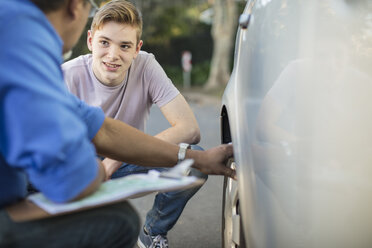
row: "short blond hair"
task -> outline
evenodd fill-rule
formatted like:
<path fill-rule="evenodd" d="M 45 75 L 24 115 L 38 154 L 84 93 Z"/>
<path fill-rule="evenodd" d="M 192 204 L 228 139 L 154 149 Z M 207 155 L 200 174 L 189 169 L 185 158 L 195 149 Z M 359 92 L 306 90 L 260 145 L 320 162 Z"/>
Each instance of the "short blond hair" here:
<path fill-rule="evenodd" d="M 137 44 L 139 43 L 142 33 L 142 18 L 141 14 L 137 8 L 131 3 L 127 1 L 123 0 L 113 0 L 103 5 L 95 15 L 92 22 L 91 26 L 91 30 L 93 33 L 98 29 L 102 28 L 104 24 L 111 21 L 116 22 L 122 24 L 126 24 L 131 26 L 137 29 L 137 34 L 136 36 L 137 40 Z"/>

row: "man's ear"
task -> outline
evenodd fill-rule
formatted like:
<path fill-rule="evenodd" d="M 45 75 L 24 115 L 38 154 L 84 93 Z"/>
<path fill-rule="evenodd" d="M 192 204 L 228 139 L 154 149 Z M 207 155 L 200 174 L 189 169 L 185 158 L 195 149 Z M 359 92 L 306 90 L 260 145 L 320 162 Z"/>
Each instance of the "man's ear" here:
<path fill-rule="evenodd" d="M 87 44 L 89 51 L 93 52 L 92 51 L 92 46 L 93 32 L 90 30 L 88 30 L 87 35 Z"/>
<path fill-rule="evenodd" d="M 141 49 L 142 45 L 143 45 L 143 41 L 141 39 L 138 43 L 138 45 L 136 47 L 136 51 L 134 57 L 135 58 L 136 58 Z"/>
<path fill-rule="evenodd" d="M 70 16 L 74 19 L 76 19 L 81 12 L 79 12 L 79 8 L 82 8 L 84 3 L 83 4 L 84 0 L 68 0 L 67 3 L 67 11 Z"/>

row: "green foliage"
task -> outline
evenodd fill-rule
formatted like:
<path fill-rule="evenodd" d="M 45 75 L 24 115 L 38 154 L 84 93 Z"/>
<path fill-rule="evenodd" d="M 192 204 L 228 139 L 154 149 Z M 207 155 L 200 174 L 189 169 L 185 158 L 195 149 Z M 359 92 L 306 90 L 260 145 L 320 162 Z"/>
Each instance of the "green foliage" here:
<path fill-rule="evenodd" d="M 191 73 L 191 86 L 200 86 L 204 85 L 209 75 L 210 61 L 206 61 L 193 65 Z M 163 67 L 168 76 L 177 87 L 179 88 L 183 87 L 183 71 L 181 67 L 179 66 L 165 65 Z"/>
<path fill-rule="evenodd" d="M 80 55 L 86 54 L 90 52 L 87 46 L 87 32 L 90 28 L 91 22 L 93 20 L 89 20 L 78 42 L 75 46 L 72 51 L 72 54 L 70 59 L 77 57 Z"/>
<path fill-rule="evenodd" d="M 191 74 L 192 82 L 192 86 L 201 86 L 205 84 L 207 80 L 209 75 L 210 65 L 210 61 L 204 61 L 193 66 L 193 68 Z"/>
<path fill-rule="evenodd" d="M 167 5 L 163 3 L 153 4 L 149 4 L 148 9 L 144 8 L 142 11 L 144 20 L 143 41 L 144 41 L 143 50 L 153 53 L 161 65 L 180 65 L 182 51 L 189 50 L 193 56 L 193 63 L 198 63 L 205 60 L 210 60 L 212 53 L 212 40 L 210 32 L 211 27 L 199 21 L 199 17 L 202 12 L 210 6 L 203 1 L 176 1 L 177 3 Z"/>
<path fill-rule="evenodd" d="M 194 5 L 188 1 L 186 3 L 174 5 L 153 4 L 150 9 L 142 9 L 144 22 L 143 39 L 149 45 L 170 44 L 171 40 L 179 37 L 192 36 L 196 32 L 198 32 L 200 28 L 199 16 L 202 11 L 209 7 L 205 4 Z"/>
<path fill-rule="evenodd" d="M 183 81 L 183 73 L 181 65 L 181 58 L 183 51 L 187 50 L 192 53 L 192 59 L 193 69 L 191 73 L 191 85 L 203 85 L 208 78 L 210 61 L 212 54 L 212 47 L 211 26 L 201 23 L 199 19 L 201 13 L 205 10 L 211 7 L 206 1 L 194 0 L 184 1 L 176 0 L 167 3 L 152 1 L 143 6 L 142 12 L 144 21 L 143 38 L 144 44 L 142 50 L 153 53 L 158 61 L 163 67 L 168 76 L 178 87 L 182 87 Z"/>
<path fill-rule="evenodd" d="M 183 74 L 182 69 L 180 66 L 164 65 L 163 68 L 168 76 L 177 87 L 182 87 L 183 81 Z"/>

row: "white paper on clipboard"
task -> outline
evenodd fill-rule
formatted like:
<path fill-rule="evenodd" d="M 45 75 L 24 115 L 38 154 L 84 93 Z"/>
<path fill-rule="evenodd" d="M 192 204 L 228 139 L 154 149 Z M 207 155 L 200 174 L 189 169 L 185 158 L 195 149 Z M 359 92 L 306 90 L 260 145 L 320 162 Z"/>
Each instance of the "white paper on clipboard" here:
<path fill-rule="evenodd" d="M 51 215 L 75 211 L 75 210 L 90 208 L 124 200 L 138 195 L 160 191 L 164 192 L 188 188 L 202 184 L 204 180 L 191 176 L 185 176 L 186 171 L 188 170 L 193 163 L 193 160 L 185 160 L 165 173 L 160 173 L 156 171 L 150 171 L 146 174 L 136 174 L 110 180 L 103 183 L 96 192 L 80 200 L 72 202 L 60 204 L 52 202 L 45 197 L 42 193 L 31 194 L 28 199 Z"/>

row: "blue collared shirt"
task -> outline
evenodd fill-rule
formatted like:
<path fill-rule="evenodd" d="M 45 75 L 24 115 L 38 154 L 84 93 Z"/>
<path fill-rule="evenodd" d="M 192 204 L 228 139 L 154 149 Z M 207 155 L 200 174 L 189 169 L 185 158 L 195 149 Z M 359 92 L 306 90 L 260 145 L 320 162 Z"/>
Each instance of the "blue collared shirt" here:
<path fill-rule="evenodd" d="M 62 58 L 62 41 L 44 14 L 32 3 L 28 0 L 0 0 L 0 138 L 0 208 L 25 197 L 27 180 L 52 200 L 58 202 L 68 201 L 76 196 L 94 180 L 98 172 L 94 146 L 91 141 L 103 123 L 104 115 L 101 109 L 88 106 L 69 93 L 64 85 L 61 68 Z"/>

